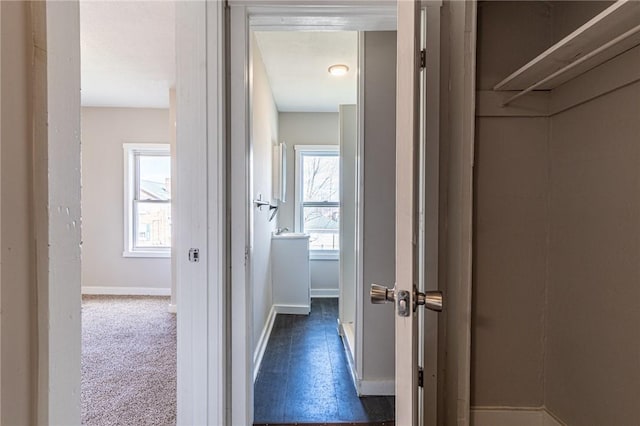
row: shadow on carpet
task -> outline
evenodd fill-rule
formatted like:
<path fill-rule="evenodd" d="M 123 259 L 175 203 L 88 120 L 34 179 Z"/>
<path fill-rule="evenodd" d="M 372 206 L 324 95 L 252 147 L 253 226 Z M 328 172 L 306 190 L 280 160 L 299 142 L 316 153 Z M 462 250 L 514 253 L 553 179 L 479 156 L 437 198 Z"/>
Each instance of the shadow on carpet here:
<path fill-rule="evenodd" d="M 170 298 L 144 296 L 82 296 L 82 372 L 81 395 L 82 423 L 86 425 L 174 425 L 176 421 L 176 316 L 166 311 Z"/>

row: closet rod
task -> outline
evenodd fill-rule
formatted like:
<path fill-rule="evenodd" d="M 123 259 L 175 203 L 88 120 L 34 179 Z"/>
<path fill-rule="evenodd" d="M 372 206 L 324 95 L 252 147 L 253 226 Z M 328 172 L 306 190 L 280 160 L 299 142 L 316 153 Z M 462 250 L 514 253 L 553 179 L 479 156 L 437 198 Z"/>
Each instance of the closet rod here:
<path fill-rule="evenodd" d="M 530 92 L 568 71 L 615 45 L 634 35 L 640 31 L 640 24 L 608 42 L 584 56 L 558 70 L 545 78 L 530 86 L 503 102 L 500 106 L 504 107 L 508 105 L 508 104 Z"/>

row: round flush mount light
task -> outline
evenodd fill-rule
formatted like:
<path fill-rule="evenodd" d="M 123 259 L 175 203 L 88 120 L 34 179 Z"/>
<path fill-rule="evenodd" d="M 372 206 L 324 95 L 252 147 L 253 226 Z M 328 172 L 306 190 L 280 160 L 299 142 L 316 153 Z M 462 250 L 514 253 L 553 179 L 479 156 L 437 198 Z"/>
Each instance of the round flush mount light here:
<path fill-rule="evenodd" d="M 329 73 L 334 76 L 340 76 L 344 75 L 349 71 L 349 67 L 347 65 L 341 64 L 337 64 L 329 67 L 328 70 Z"/>

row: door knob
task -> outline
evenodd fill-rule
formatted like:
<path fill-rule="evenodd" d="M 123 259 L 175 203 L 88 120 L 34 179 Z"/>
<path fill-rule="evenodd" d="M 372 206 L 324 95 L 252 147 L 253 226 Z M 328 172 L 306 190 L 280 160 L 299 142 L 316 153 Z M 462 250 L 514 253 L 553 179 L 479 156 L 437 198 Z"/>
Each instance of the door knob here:
<path fill-rule="evenodd" d="M 395 286 L 392 290 L 384 286 L 376 284 L 371 284 L 370 296 L 372 304 L 381 304 L 389 302 L 393 302 L 395 299 Z"/>
<path fill-rule="evenodd" d="M 443 307 L 443 295 L 441 291 L 428 291 L 424 293 L 416 291 L 415 294 L 416 295 L 415 300 L 416 306 L 424 306 L 428 309 L 438 312 L 441 312 Z"/>

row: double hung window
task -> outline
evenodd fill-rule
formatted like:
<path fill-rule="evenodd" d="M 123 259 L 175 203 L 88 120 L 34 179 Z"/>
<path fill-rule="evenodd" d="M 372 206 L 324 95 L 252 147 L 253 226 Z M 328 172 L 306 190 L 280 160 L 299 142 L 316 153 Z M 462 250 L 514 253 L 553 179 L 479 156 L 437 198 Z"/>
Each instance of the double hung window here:
<path fill-rule="evenodd" d="M 311 146 L 299 145 L 295 147 L 296 157 L 296 230 L 310 235 L 309 241 L 311 258 L 337 259 L 339 254 L 340 193 L 340 166 L 338 146 Z"/>
<path fill-rule="evenodd" d="M 169 257 L 171 245 L 171 164 L 169 144 L 124 144 L 125 195 L 124 204 L 125 244 L 124 257 Z"/>

